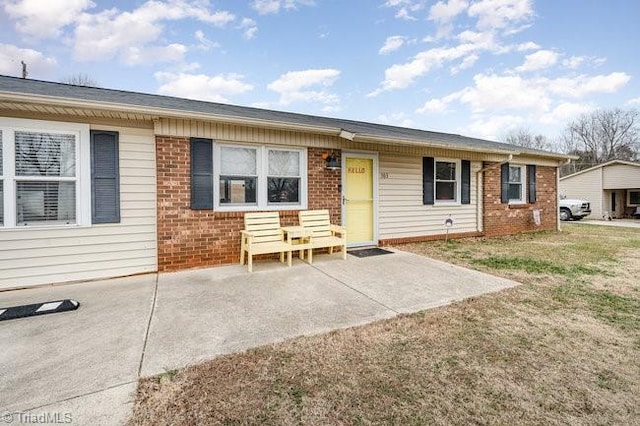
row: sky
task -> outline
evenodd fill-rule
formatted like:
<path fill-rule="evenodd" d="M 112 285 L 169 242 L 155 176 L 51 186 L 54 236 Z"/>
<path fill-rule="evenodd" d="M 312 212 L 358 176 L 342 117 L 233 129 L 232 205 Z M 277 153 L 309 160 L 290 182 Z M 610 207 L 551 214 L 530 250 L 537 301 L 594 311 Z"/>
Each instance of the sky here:
<path fill-rule="evenodd" d="M 166 95 L 417 128 L 502 141 L 510 129 L 526 129 L 555 139 L 572 119 L 599 108 L 640 108 L 640 0 L 251 0 L 247 1 L 171 0 L 105 1 L 91 0 L 0 0 L 0 75 L 21 76 L 21 61 L 26 61 L 30 78 L 57 82 L 82 72 L 98 83 L 100 87 Z"/>

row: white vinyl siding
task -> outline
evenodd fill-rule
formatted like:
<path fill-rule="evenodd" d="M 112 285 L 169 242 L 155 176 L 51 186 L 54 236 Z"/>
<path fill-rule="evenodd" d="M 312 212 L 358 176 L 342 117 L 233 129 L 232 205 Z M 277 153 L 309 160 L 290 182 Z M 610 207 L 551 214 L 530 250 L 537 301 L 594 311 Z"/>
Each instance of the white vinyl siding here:
<path fill-rule="evenodd" d="M 617 189 L 640 188 L 640 166 L 636 166 L 620 164 L 613 164 L 609 166 L 604 166 L 602 169 L 602 181 L 603 189 Z"/>
<path fill-rule="evenodd" d="M 82 280 L 104 278 L 157 271 L 155 138 L 152 130 L 98 125 L 92 125 L 91 129 L 115 131 L 119 132 L 120 193 L 121 197 L 121 223 L 84 226 L 11 229 L 0 229 L 0 289 Z"/>
<path fill-rule="evenodd" d="M 470 184 L 471 196 L 471 204 L 423 205 L 422 190 L 423 185 L 422 174 L 422 157 L 390 154 L 379 154 L 379 170 L 381 178 L 379 180 L 379 239 L 402 238 L 442 234 L 446 232 L 445 221 L 450 215 L 454 222 L 451 233 L 475 232 L 478 226 L 477 219 L 477 172 L 481 167 L 481 162 L 471 162 L 471 180 Z"/>
<path fill-rule="evenodd" d="M 603 212 L 608 210 L 602 187 L 602 168 L 596 168 L 596 169 L 562 179 L 560 180 L 559 191 L 560 197 L 564 196 L 569 199 L 579 199 L 586 200 L 590 202 L 592 212 L 589 218 L 593 218 L 597 219 L 602 218 Z"/>

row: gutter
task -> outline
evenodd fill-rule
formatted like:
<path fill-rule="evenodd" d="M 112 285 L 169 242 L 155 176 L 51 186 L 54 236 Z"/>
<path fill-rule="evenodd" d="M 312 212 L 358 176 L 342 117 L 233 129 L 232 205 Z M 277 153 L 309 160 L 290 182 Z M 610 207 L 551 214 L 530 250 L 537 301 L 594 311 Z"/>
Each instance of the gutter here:
<path fill-rule="evenodd" d="M 460 151 L 485 153 L 511 155 L 515 151 L 489 148 L 484 148 L 469 146 L 465 146 L 435 142 L 427 142 L 419 140 L 399 138 L 389 138 L 378 136 L 359 134 L 355 134 L 352 140 L 355 142 L 369 142 L 386 145 L 401 144 L 411 146 L 417 146 L 429 148 L 439 148 Z M 517 155 L 520 153 L 515 153 Z"/>

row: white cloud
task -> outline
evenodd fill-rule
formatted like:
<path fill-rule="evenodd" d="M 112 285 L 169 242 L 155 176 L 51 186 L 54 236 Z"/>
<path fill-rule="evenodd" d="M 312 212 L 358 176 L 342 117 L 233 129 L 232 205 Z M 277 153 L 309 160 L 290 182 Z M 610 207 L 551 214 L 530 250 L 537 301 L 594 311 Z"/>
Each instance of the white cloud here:
<path fill-rule="evenodd" d="M 120 59 L 125 65 L 141 65 L 151 63 L 174 62 L 182 62 L 187 51 L 187 46 L 178 43 L 174 43 L 166 46 L 155 46 L 140 48 L 131 45 L 121 52 Z"/>
<path fill-rule="evenodd" d="M 493 74 L 477 74 L 474 78 L 474 85 L 457 92 L 456 96 L 460 103 L 468 105 L 473 113 L 482 113 L 486 111 L 509 110 L 523 110 L 546 111 L 551 100 L 544 88 L 537 84 L 532 80 L 528 80 L 518 76 L 501 76 Z"/>
<path fill-rule="evenodd" d="M 384 5 L 387 7 L 395 8 L 397 9 L 395 17 L 399 19 L 410 21 L 415 21 L 418 19 L 411 14 L 417 12 L 426 7 L 426 0 L 387 0 Z"/>
<path fill-rule="evenodd" d="M 542 115 L 539 119 L 540 122 L 544 124 L 564 124 L 583 114 L 591 111 L 597 108 L 591 103 L 581 103 L 563 102 L 559 104 L 549 112 Z"/>
<path fill-rule="evenodd" d="M 196 46 L 198 49 L 205 50 L 209 50 L 213 48 L 219 48 L 220 44 L 216 42 L 209 40 L 206 36 L 202 30 L 197 30 L 194 34 L 194 38 L 200 43 Z"/>
<path fill-rule="evenodd" d="M 497 140 L 500 135 L 511 129 L 521 126 L 526 120 L 521 116 L 513 115 L 493 115 L 489 117 L 477 117 L 462 132 L 473 136 L 490 140 Z"/>
<path fill-rule="evenodd" d="M 90 0 L 9 0 L 4 4 L 4 9 L 8 16 L 16 21 L 15 26 L 18 31 L 28 36 L 36 38 L 47 38 L 60 36 L 62 28 L 74 22 L 79 14 L 96 5 Z"/>
<path fill-rule="evenodd" d="M 507 74 L 481 73 L 474 76 L 473 85 L 464 88 L 441 98 L 429 99 L 416 113 L 424 114 L 444 112 L 454 103 L 468 107 L 473 117 L 472 122 L 464 131 L 479 137 L 494 138 L 510 128 L 523 123 L 537 123 L 547 126 L 563 124 L 578 116 L 595 108 L 595 104 L 589 100 L 580 102 L 575 101 L 593 95 L 619 92 L 631 78 L 626 73 L 616 72 L 610 74 L 590 76 L 584 75 L 551 78 L 541 77 L 526 78 L 520 75 Z"/>
<path fill-rule="evenodd" d="M 467 10 L 469 4 L 467 0 L 450 0 L 447 2 L 439 1 L 430 8 L 429 12 L 428 19 L 438 22 L 443 23 L 449 22 L 458 15 Z"/>
<path fill-rule="evenodd" d="M 562 61 L 562 65 L 568 68 L 575 69 L 579 68 L 582 63 L 586 60 L 586 56 L 572 56 L 569 58 L 565 59 Z"/>
<path fill-rule="evenodd" d="M 402 64 L 395 64 L 385 70 L 385 78 L 380 87 L 367 95 L 370 97 L 376 96 L 382 92 L 391 90 L 404 89 L 412 85 L 416 79 L 428 73 L 432 68 L 442 66 L 443 63 L 459 59 L 470 55 L 475 51 L 483 47 L 472 43 L 465 43 L 452 48 L 444 48 L 440 47 L 427 50 L 419 53 L 409 62 Z"/>
<path fill-rule="evenodd" d="M 559 57 L 558 53 L 548 50 L 540 50 L 536 52 L 529 55 L 525 56 L 525 62 L 514 70 L 521 72 L 526 72 L 539 70 L 551 67 L 557 63 Z"/>
<path fill-rule="evenodd" d="M 534 14 L 532 0 L 482 0 L 472 3 L 468 10 L 469 17 L 477 17 L 477 28 L 481 30 L 493 30 L 507 28 L 514 24 L 530 19 Z"/>
<path fill-rule="evenodd" d="M 162 22 L 180 20 L 189 18 L 221 27 L 235 20 L 235 16 L 227 11 L 213 11 L 209 9 L 207 1 L 172 0 L 160 1 L 149 0 L 134 10 L 122 12 L 114 8 L 94 14 L 83 13 L 77 19 L 77 25 L 75 29 L 74 54 L 77 60 L 92 60 L 101 61 L 118 57 L 125 62 L 131 49 L 152 49 L 158 46 L 148 46 L 157 40 L 163 32 Z"/>
<path fill-rule="evenodd" d="M 529 41 L 524 43 L 519 44 L 516 46 L 516 50 L 520 52 L 524 51 L 533 50 L 537 50 L 541 48 L 541 46 L 534 42 Z"/>
<path fill-rule="evenodd" d="M 414 127 L 414 121 L 407 117 L 405 113 L 400 112 L 398 113 L 386 114 L 382 114 L 378 116 L 378 121 L 383 124 L 404 127 Z"/>
<path fill-rule="evenodd" d="M 244 30 L 243 35 L 245 39 L 249 40 L 253 39 L 258 31 L 257 23 L 253 19 L 247 18 L 243 18 L 241 22 L 238 27 L 239 29 Z"/>
<path fill-rule="evenodd" d="M 404 45 L 407 39 L 403 36 L 389 36 L 385 41 L 384 45 L 379 49 L 379 54 L 384 55 L 390 53 L 399 49 Z"/>
<path fill-rule="evenodd" d="M 618 91 L 630 81 L 631 76 L 622 72 L 614 72 L 607 75 L 602 75 L 590 76 L 582 75 L 571 77 L 561 77 L 553 79 L 541 79 L 537 80 L 537 84 L 544 87 L 552 94 L 566 98 L 582 98 L 588 95 L 599 93 L 614 93 Z"/>
<path fill-rule="evenodd" d="M 287 105 L 297 101 L 314 102 L 319 102 L 325 104 L 336 104 L 339 100 L 338 96 L 326 90 L 329 86 L 330 88 L 340 75 L 340 71 L 335 69 L 310 69 L 308 70 L 287 72 L 274 81 L 268 84 L 267 88 L 280 94 L 279 104 L 283 105 Z"/>
<path fill-rule="evenodd" d="M 458 73 L 463 70 L 467 69 L 473 66 L 479 58 L 479 55 L 475 54 L 472 54 L 464 58 L 460 64 L 451 68 L 451 74 L 454 75 Z"/>
<path fill-rule="evenodd" d="M 278 13 L 282 9 L 296 9 L 298 4 L 306 6 L 314 5 L 316 3 L 312 0 L 254 0 L 251 4 L 252 8 L 262 15 L 269 14 L 274 14 Z"/>
<path fill-rule="evenodd" d="M 640 105 L 640 97 L 637 97 L 635 98 L 630 99 L 624 104 L 632 106 L 639 105 Z"/>
<path fill-rule="evenodd" d="M 21 76 L 22 72 L 22 67 L 21 60 L 27 64 L 27 70 L 32 77 L 41 76 L 46 74 L 54 69 L 57 64 L 55 58 L 47 57 L 40 52 L 35 50 L 18 47 L 14 45 L 0 43 L 0 74 L 17 76 Z"/>
<path fill-rule="evenodd" d="M 491 111 L 520 110 L 539 115 L 550 111 L 554 103 L 565 102 L 570 99 L 580 99 L 592 94 L 613 93 L 618 91 L 630 80 L 630 76 L 624 73 L 612 73 L 608 75 L 563 77 L 553 78 L 526 78 L 516 75 L 482 74 L 474 75 L 474 85 L 453 93 L 442 99 L 448 103 L 456 101 L 468 106 L 475 115 Z"/>
<path fill-rule="evenodd" d="M 606 62 L 606 58 L 600 58 L 592 56 L 572 56 L 562 61 L 562 65 L 568 68 L 573 69 L 577 69 L 584 65 L 590 66 L 593 68 L 599 67 Z"/>
<path fill-rule="evenodd" d="M 222 74 L 211 76 L 203 74 L 173 73 L 169 72 L 157 72 L 154 75 L 160 86 L 157 93 L 186 98 L 217 102 L 228 102 L 228 97 L 241 94 L 253 90 L 253 85 L 243 82 L 244 76 L 237 74 Z"/>
<path fill-rule="evenodd" d="M 406 8 L 402 8 L 400 9 L 399 9 L 395 16 L 396 18 L 405 20 L 410 21 L 416 21 L 417 19 L 409 13 L 409 12 Z"/>
<path fill-rule="evenodd" d="M 421 114 L 438 113 L 442 113 L 446 111 L 448 106 L 448 102 L 443 99 L 431 99 L 425 103 L 422 107 L 417 109 L 415 112 Z"/>

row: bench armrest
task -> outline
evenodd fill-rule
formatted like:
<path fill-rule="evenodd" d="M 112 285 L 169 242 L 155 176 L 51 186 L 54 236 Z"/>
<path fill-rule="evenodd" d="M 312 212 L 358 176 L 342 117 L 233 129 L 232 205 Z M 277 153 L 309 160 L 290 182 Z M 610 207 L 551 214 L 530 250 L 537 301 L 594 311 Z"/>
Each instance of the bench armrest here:
<path fill-rule="evenodd" d="M 331 224 L 330 227 L 331 232 L 335 234 L 336 233 L 342 234 L 342 235 L 346 234 L 346 230 L 344 227 L 337 225 Z"/>
<path fill-rule="evenodd" d="M 248 231 L 244 230 L 242 230 L 241 233 L 241 237 L 244 241 L 245 238 L 247 241 L 252 241 L 254 237 L 254 234 Z"/>

